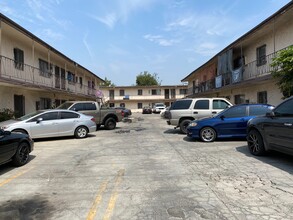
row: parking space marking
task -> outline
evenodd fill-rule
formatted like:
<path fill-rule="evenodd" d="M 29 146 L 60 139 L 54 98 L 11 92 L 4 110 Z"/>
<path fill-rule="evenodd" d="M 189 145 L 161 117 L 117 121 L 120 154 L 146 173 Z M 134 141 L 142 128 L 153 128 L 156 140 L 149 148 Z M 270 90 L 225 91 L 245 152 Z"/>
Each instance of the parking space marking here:
<path fill-rule="evenodd" d="M 0 187 L 1 187 L 15 179 L 20 176 L 24 174 L 30 170 L 34 168 L 32 167 L 28 169 L 20 172 L 13 176 L 5 180 L 0 183 Z"/>
<path fill-rule="evenodd" d="M 123 176 L 124 176 L 125 171 L 126 170 L 123 169 L 119 170 L 117 175 L 115 179 L 115 185 L 111 195 L 110 201 L 109 201 L 107 209 L 105 214 L 103 218 L 103 220 L 109 220 L 113 212 L 116 202 L 118 195 L 118 187 L 122 181 Z"/>
<path fill-rule="evenodd" d="M 102 200 L 102 195 L 106 189 L 108 184 L 108 181 L 104 181 L 100 186 L 98 192 L 97 197 L 96 195 L 95 201 L 94 201 L 90 210 L 87 217 L 87 220 L 93 220 L 96 214 L 97 210 L 98 207 Z"/>

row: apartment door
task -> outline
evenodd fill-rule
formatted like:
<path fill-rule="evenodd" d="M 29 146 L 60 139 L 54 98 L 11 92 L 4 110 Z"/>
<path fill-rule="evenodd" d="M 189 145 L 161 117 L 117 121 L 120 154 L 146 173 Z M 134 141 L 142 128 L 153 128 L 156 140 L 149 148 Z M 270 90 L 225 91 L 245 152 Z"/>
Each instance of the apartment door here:
<path fill-rule="evenodd" d="M 25 97 L 22 95 L 14 95 L 14 109 L 15 115 L 17 118 L 23 116 L 25 113 Z"/>
<path fill-rule="evenodd" d="M 169 89 L 165 89 L 165 99 L 169 99 L 170 98 Z"/>
<path fill-rule="evenodd" d="M 55 66 L 55 88 L 60 88 L 60 68 L 57 66 Z"/>
<path fill-rule="evenodd" d="M 61 89 L 65 89 L 66 88 L 65 81 L 65 69 L 62 69 L 61 67 Z"/>
<path fill-rule="evenodd" d="M 171 89 L 171 98 L 174 99 L 176 98 L 176 90 L 175 89 Z"/>
<path fill-rule="evenodd" d="M 114 100 L 114 90 L 109 90 L 109 94 L 110 100 Z"/>

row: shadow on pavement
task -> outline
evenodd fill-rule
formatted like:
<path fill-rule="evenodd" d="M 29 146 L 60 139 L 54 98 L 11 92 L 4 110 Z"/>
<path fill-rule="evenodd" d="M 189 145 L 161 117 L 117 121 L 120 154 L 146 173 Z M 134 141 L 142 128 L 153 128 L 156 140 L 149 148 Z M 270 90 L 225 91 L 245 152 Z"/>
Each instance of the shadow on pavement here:
<path fill-rule="evenodd" d="M 289 155 L 274 151 L 270 151 L 265 154 L 267 155 L 261 156 L 255 156 L 250 153 L 248 149 L 247 145 L 243 146 L 237 147 L 236 148 L 237 151 L 242 153 L 248 157 L 251 157 L 256 159 L 264 163 L 269 164 L 277 168 L 287 172 L 291 174 L 293 174 L 293 156 Z"/>

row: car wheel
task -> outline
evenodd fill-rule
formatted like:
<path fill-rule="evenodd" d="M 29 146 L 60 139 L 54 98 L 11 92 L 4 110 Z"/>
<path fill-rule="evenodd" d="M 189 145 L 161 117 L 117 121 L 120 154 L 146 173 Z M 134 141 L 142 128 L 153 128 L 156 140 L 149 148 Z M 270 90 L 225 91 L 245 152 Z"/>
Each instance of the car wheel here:
<path fill-rule="evenodd" d="M 16 166 L 21 166 L 27 163 L 28 162 L 30 149 L 29 144 L 27 142 L 24 142 L 20 143 L 15 154 L 12 159 L 12 163 Z"/>
<path fill-rule="evenodd" d="M 200 139 L 205 142 L 213 142 L 216 138 L 216 133 L 214 129 L 210 127 L 207 127 L 203 128 L 200 132 Z"/>
<path fill-rule="evenodd" d="M 107 130 L 112 130 L 116 128 L 116 123 L 115 119 L 111 118 L 108 118 L 105 123 L 105 125 L 104 125 Z"/>
<path fill-rule="evenodd" d="M 260 156 L 265 154 L 264 142 L 263 141 L 262 137 L 258 131 L 256 130 L 250 130 L 248 133 L 247 138 L 248 148 L 251 154 L 255 155 L 256 156 Z"/>
<path fill-rule="evenodd" d="M 74 135 L 76 138 L 83 138 L 87 137 L 88 131 L 88 129 L 84 126 L 80 126 L 76 128 Z"/>
<path fill-rule="evenodd" d="M 180 124 L 180 130 L 183 134 L 187 134 L 187 127 L 191 121 L 192 120 L 187 119 L 183 120 Z"/>

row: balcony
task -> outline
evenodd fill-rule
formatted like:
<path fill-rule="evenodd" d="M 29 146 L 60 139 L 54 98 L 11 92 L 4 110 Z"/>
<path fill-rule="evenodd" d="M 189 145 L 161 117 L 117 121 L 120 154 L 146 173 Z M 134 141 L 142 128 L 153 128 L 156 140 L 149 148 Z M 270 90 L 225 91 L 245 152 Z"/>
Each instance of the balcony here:
<path fill-rule="evenodd" d="M 273 67 L 271 67 L 272 60 L 276 53 L 273 53 L 266 56 L 266 63 L 263 65 L 258 65 L 257 61 L 256 60 L 245 65 L 241 68 L 237 69 L 232 72 L 222 74 L 210 80 L 203 82 L 199 83 L 198 85 L 188 89 L 188 94 L 190 95 L 211 91 L 213 91 L 217 89 L 220 89 L 226 86 L 244 82 L 250 80 L 271 74 Z"/>
<path fill-rule="evenodd" d="M 88 86 L 77 83 L 70 81 L 64 76 L 63 78 L 58 76 L 50 72 L 45 73 L 38 68 L 32 66 L 27 64 L 17 63 L 12 59 L 0 55 L 0 81 L 12 84 L 24 86 L 34 88 L 38 88 L 44 90 L 48 90 L 52 91 L 53 90 L 61 92 L 73 94 L 77 95 L 86 96 L 90 98 L 95 98 L 96 89 L 92 88 Z"/>

